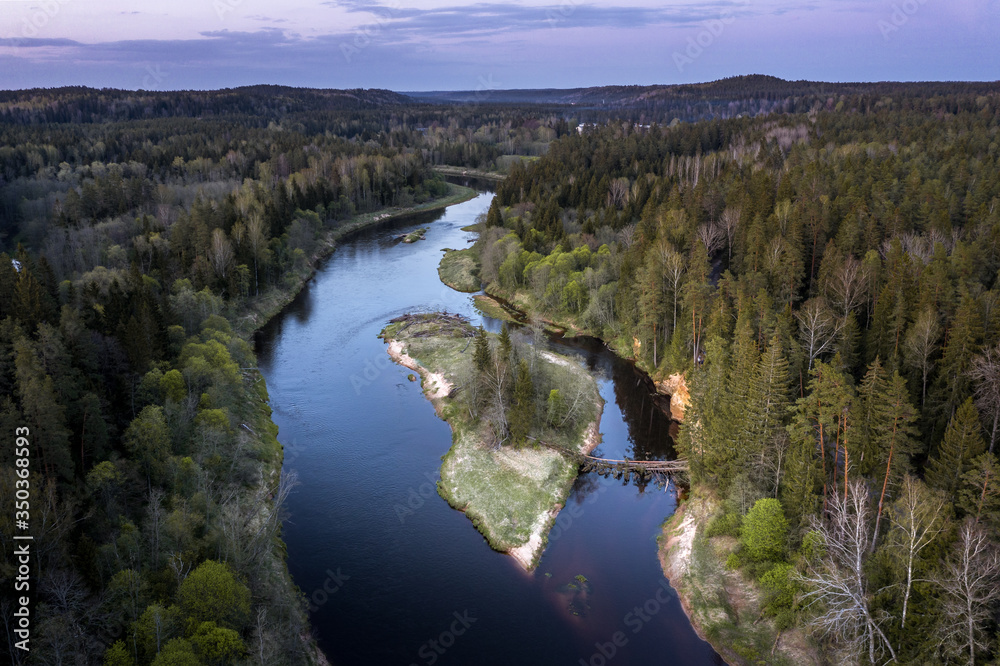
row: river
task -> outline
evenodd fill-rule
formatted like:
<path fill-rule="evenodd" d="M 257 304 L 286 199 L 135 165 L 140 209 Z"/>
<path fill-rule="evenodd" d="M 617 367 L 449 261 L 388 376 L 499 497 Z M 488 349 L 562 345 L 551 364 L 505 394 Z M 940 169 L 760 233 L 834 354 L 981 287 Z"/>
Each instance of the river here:
<path fill-rule="evenodd" d="M 299 484 L 289 498 L 283 532 L 291 575 L 311 603 L 311 620 L 321 647 L 333 665 L 588 665 L 723 664 L 721 658 L 695 634 L 672 590 L 667 587 L 658 562 L 656 535 L 677 504 L 674 491 L 581 474 L 551 536 L 536 572 L 526 573 L 508 556 L 494 552 L 463 513 L 451 509 L 433 490 L 442 456 L 451 446 L 450 431 L 403 368 L 391 363 L 378 334 L 390 319 L 406 312 L 438 310 L 461 313 L 495 331 L 500 325 L 473 309 L 471 295 L 456 292 L 440 283 L 436 269 L 444 248 L 465 248 L 476 235 L 460 230 L 488 208 L 493 193 L 485 192 L 465 203 L 389 223 L 345 239 L 296 299 L 257 335 L 257 353 L 285 453 L 284 471 L 297 473 Z M 656 458 L 672 456 L 669 421 L 654 405 L 641 375 L 594 340 L 567 341 L 545 340 L 558 351 L 575 353 L 596 372 L 605 402 L 598 453 L 610 458 Z M 428 225 L 427 239 L 409 245 L 396 241 L 398 234 Z"/>

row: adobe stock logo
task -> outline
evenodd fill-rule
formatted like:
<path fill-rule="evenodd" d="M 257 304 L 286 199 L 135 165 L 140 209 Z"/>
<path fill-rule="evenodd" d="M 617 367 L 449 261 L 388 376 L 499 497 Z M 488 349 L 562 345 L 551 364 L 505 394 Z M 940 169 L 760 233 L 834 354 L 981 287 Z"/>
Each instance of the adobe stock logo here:
<path fill-rule="evenodd" d="M 468 609 L 460 613 L 456 611 L 452 614 L 454 618 L 449 627 L 434 639 L 428 640 L 418 650 L 417 654 L 427 666 L 433 666 L 446 651 L 454 645 L 458 637 L 462 636 L 479 619 L 469 615 Z M 420 666 L 411 662 L 410 666 Z"/>
<path fill-rule="evenodd" d="M 905 0 L 900 3 L 893 3 L 891 6 L 893 10 L 888 20 L 881 19 L 877 22 L 877 26 L 883 37 L 884 41 L 888 42 L 892 34 L 898 31 L 909 22 L 911 18 L 919 11 L 921 7 L 927 3 L 927 0 Z"/>

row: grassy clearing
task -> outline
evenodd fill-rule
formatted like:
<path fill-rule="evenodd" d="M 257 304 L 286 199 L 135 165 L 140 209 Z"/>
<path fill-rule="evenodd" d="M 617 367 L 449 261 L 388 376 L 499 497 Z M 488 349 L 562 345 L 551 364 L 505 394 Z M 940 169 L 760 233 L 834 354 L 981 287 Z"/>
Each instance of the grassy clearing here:
<path fill-rule="evenodd" d="M 779 633 L 773 620 L 763 617 L 762 608 L 764 600 L 758 586 L 740 571 L 726 568 L 725 563 L 730 553 L 735 552 L 738 542 L 733 536 L 707 537 L 705 528 L 715 516 L 722 514 L 721 503 L 706 494 L 704 489 L 694 488 L 690 499 L 664 524 L 660 538 L 660 557 L 664 572 L 677 592 L 694 627 L 731 664 L 769 664 L 780 665 L 821 664 L 815 646 L 800 627 Z"/>
<path fill-rule="evenodd" d="M 456 291 L 467 293 L 474 293 L 480 290 L 478 255 L 472 247 L 461 250 L 447 250 L 442 258 L 438 268 L 438 273 L 442 282 Z"/>
<path fill-rule="evenodd" d="M 444 165 L 438 165 L 431 168 L 436 172 L 446 176 L 465 177 L 469 177 L 487 180 L 500 181 L 506 178 L 506 174 L 493 171 L 487 171 L 463 167 Z"/>
<path fill-rule="evenodd" d="M 438 492 L 452 507 L 464 511 L 495 550 L 511 553 L 528 569 L 533 568 L 547 541 L 547 535 L 556 514 L 566 500 L 578 471 L 575 463 L 552 449 L 528 446 L 517 448 L 507 445 L 497 448 L 486 446 L 480 432 L 480 424 L 473 420 L 463 389 L 471 379 L 474 348 L 469 325 L 460 326 L 437 315 L 421 315 L 386 327 L 381 336 L 393 347 L 401 345 L 402 357 L 398 361 L 416 367 L 423 379 L 423 386 L 438 412 L 451 425 L 453 445 L 443 458 Z M 568 448 L 581 449 L 588 433 L 595 432 L 602 404 L 595 381 L 574 359 L 546 353 L 533 357 L 547 386 L 557 386 L 568 394 L 579 394 L 581 408 L 576 427 L 560 429 L 538 428 L 531 434 L 547 442 Z M 442 381 L 447 385 L 447 390 L 441 391 Z"/>

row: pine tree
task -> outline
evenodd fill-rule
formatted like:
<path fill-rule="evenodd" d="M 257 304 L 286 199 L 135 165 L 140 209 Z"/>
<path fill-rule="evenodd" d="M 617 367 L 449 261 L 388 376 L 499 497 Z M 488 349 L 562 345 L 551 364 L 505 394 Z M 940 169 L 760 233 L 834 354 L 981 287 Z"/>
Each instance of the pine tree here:
<path fill-rule="evenodd" d="M 846 376 L 836 370 L 836 359 L 829 364 L 817 360 L 810 372 L 811 377 L 807 394 L 797 401 L 789 428 L 793 451 L 799 446 L 809 447 L 819 453 L 824 504 L 829 496 L 829 483 L 836 483 L 840 449 L 844 444 L 847 425 L 847 412 L 853 398 L 853 390 Z M 793 474 L 793 470 L 789 467 L 786 477 Z"/>
<path fill-rule="evenodd" d="M 878 407 L 876 411 L 878 416 L 873 425 L 867 445 L 869 449 L 863 453 L 877 471 L 880 467 L 884 470 L 872 544 L 873 551 L 878 537 L 884 502 L 889 486 L 895 486 L 909 467 L 911 455 L 916 452 L 918 445 L 918 432 L 914 424 L 917 419 L 917 411 L 909 401 L 909 396 L 905 381 L 896 371 L 888 382 L 884 382 L 881 394 L 876 396 Z"/>
<path fill-rule="evenodd" d="M 935 456 L 929 461 L 926 471 L 926 481 L 930 486 L 944 490 L 952 495 L 958 489 L 961 479 L 970 470 L 972 460 L 987 450 L 982 435 L 978 412 L 971 398 L 968 398 L 958 409 L 946 428 L 944 437 Z"/>

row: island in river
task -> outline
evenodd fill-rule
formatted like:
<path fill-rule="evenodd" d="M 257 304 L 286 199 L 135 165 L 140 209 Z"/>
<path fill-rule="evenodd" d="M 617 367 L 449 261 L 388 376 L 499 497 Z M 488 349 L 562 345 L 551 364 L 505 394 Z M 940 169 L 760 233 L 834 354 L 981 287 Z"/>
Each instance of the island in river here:
<path fill-rule="evenodd" d="M 392 321 L 381 333 L 392 359 L 420 374 L 424 393 L 434 406 L 437 414 L 451 425 L 453 443 L 442 463 L 438 492 L 453 507 L 464 512 L 495 550 L 510 554 L 525 570 L 532 570 L 545 547 L 549 530 L 568 496 L 578 472 L 577 454 L 590 452 L 600 443 L 599 424 L 603 403 L 593 376 L 572 358 L 544 351 L 513 336 L 508 357 L 498 336 L 474 329 L 462 316 L 436 313 L 403 316 Z M 503 400 L 512 414 L 520 407 L 530 423 L 518 444 L 513 435 L 497 443 L 496 412 L 492 407 Z M 494 361 L 485 373 L 475 369 L 476 335 L 482 335 Z M 517 390 L 521 380 L 529 389 Z"/>

